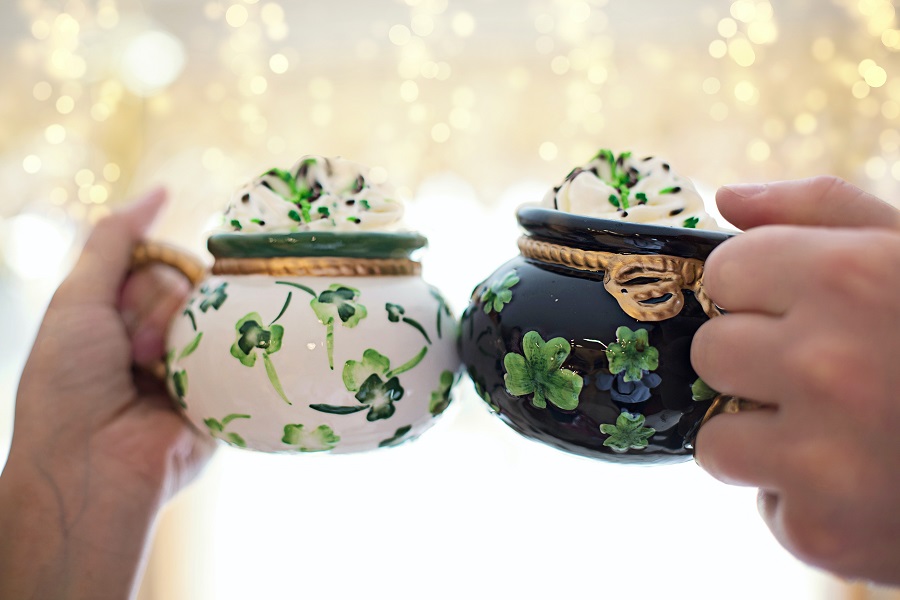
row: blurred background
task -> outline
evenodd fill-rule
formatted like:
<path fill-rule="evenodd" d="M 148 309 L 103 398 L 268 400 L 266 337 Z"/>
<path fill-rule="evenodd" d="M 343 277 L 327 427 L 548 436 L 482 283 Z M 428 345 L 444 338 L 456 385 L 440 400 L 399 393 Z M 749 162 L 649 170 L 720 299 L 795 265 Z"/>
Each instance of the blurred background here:
<path fill-rule="evenodd" d="M 339 155 L 376 167 L 408 204 L 408 223 L 430 237 L 423 275 L 443 290 L 458 315 L 476 283 L 516 252 L 515 206 L 535 200 L 601 147 L 667 156 L 676 170 L 694 179 L 708 199 L 722 183 L 836 174 L 894 203 L 900 203 L 900 24 L 897 0 L 415 0 L 11 0 L 0 4 L 0 190 L 0 311 L 8 330 L 0 360 L 0 466 L 10 441 L 16 383 L 44 308 L 95 220 L 155 183 L 168 186 L 172 200 L 152 235 L 205 255 L 205 238 L 234 187 L 272 166 L 288 167 L 303 154 Z M 223 448 L 202 478 L 168 507 L 160 519 L 141 594 L 143 600 L 297 597 L 360 598 L 745 598 L 899 598 L 896 591 L 849 584 L 803 566 L 775 543 L 756 514 L 755 490 L 727 487 L 709 478 L 693 463 L 648 469 L 595 463 L 524 441 L 489 415 L 465 379 L 440 424 L 416 443 L 370 455 L 271 457 Z"/>

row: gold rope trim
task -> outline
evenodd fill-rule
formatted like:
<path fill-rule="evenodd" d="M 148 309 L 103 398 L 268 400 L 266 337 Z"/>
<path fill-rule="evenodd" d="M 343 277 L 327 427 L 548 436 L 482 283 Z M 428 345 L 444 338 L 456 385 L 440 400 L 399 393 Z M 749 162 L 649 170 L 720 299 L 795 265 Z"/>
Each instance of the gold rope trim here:
<path fill-rule="evenodd" d="M 421 271 L 420 263 L 407 259 L 381 259 L 324 257 L 277 257 L 273 258 L 227 258 L 217 259 L 211 273 L 218 275 L 237 275 L 260 274 L 276 276 L 334 276 L 345 277 L 364 276 L 419 275 Z"/>
<path fill-rule="evenodd" d="M 178 270 L 195 286 L 199 285 L 207 276 L 207 267 L 202 261 L 193 255 L 173 246 L 159 242 L 151 241 L 145 241 L 138 244 L 134 249 L 132 254 L 131 269 L 136 270 L 155 264 L 165 264 Z"/>
<path fill-rule="evenodd" d="M 605 272 L 604 287 L 617 300 L 624 312 L 635 319 L 648 322 L 659 321 L 674 317 L 682 310 L 684 303 L 683 289 L 692 291 L 706 314 L 712 318 L 722 313 L 709 298 L 702 285 L 703 260 L 665 255 L 620 254 L 608 252 L 585 250 L 536 240 L 524 235 L 518 242 L 520 251 L 525 257 L 585 271 Z"/>

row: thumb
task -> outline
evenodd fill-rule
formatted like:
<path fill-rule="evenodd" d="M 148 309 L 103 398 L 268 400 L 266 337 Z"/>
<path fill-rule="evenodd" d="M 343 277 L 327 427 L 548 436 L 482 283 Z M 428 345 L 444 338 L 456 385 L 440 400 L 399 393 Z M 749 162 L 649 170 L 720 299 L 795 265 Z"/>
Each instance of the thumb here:
<path fill-rule="evenodd" d="M 723 217 L 738 228 L 744 230 L 764 225 L 777 224 L 829 227 L 873 227 L 900 230 L 900 211 L 878 198 L 839 178 L 826 176 L 807 179 L 759 184 L 728 185 L 719 189 L 716 196 L 717 205 Z"/>
<path fill-rule="evenodd" d="M 155 188 L 125 208 L 100 221 L 90 235 L 74 268 L 57 293 L 57 300 L 76 303 L 103 303 L 115 306 L 119 290 L 130 268 L 133 248 L 140 241 L 155 219 L 166 199 L 166 191 L 162 188 Z"/>

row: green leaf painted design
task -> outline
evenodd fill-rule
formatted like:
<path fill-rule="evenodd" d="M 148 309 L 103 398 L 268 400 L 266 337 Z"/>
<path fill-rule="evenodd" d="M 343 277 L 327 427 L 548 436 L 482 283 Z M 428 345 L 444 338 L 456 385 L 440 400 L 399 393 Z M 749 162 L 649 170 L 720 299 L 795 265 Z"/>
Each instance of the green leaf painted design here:
<path fill-rule="evenodd" d="M 454 373 L 448 370 L 446 370 L 441 373 L 438 389 L 432 392 L 429 404 L 429 412 L 434 416 L 440 415 L 447 409 L 451 401 L 450 394 L 454 381 Z"/>
<path fill-rule="evenodd" d="M 350 360 L 346 362 L 342 374 L 342 379 L 347 390 L 355 393 L 354 397 L 361 404 L 356 406 L 342 406 L 323 404 L 311 404 L 310 408 L 322 412 L 333 414 L 350 414 L 368 409 L 366 417 L 369 422 L 389 418 L 395 413 L 394 403 L 403 398 L 404 390 L 397 376 L 401 373 L 413 368 L 422 360 L 427 352 L 427 345 L 415 357 L 392 371 L 390 359 L 373 349 L 367 349 L 364 353 L 361 361 Z"/>
<path fill-rule="evenodd" d="M 367 421 L 373 421 L 390 418 L 395 412 L 394 402 L 400 400 L 404 394 L 404 390 L 400 384 L 398 378 L 393 377 L 385 381 L 380 376 L 373 374 L 363 382 L 355 396 L 359 402 L 370 407 L 367 417 Z"/>
<path fill-rule="evenodd" d="M 199 332 L 195 337 L 182 351 L 179 356 L 177 360 L 181 360 L 191 355 L 198 347 L 203 336 L 203 332 Z"/>
<path fill-rule="evenodd" d="M 436 327 L 438 338 L 442 338 L 442 323 L 443 317 L 450 318 L 452 314 L 444 298 L 436 288 L 430 286 L 429 290 L 432 296 L 437 300 L 438 304 L 436 320 Z"/>
<path fill-rule="evenodd" d="M 408 440 L 403 438 L 412 430 L 412 425 L 407 425 L 397 429 L 391 437 L 384 440 L 379 443 L 379 448 L 392 447 L 399 445 Z"/>
<path fill-rule="evenodd" d="M 236 358 L 245 366 L 253 368 L 259 355 L 263 356 L 267 375 L 275 390 L 286 403 L 291 404 L 286 396 L 269 355 L 279 352 L 282 346 L 284 329 L 281 325 L 264 326 L 262 317 L 257 313 L 250 313 L 237 322 L 236 326 L 237 338 L 230 350 L 231 355 Z"/>
<path fill-rule="evenodd" d="M 507 353 L 504 358 L 505 373 L 504 380 L 508 393 L 514 396 L 523 396 L 533 394 L 532 405 L 538 408 L 546 408 L 548 401 L 562 410 L 573 410 L 578 407 L 580 393 L 583 385 L 583 377 L 561 366 L 572 351 L 568 341 L 560 337 L 545 342 L 537 331 L 530 331 L 523 336 L 522 344 L 524 356 L 516 353 Z"/>
<path fill-rule="evenodd" d="M 334 368 L 333 359 L 334 327 L 335 321 L 340 321 L 344 327 L 355 328 L 361 320 L 367 316 L 367 311 L 365 307 L 357 302 L 360 294 L 358 290 L 339 284 L 332 284 L 328 289 L 312 299 L 310 304 L 319 321 L 326 326 L 326 347 L 330 369 Z"/>
<path fill-rule="evenodd" d="M 657 349 L 649 344 L 649 338 L 647 330 L 643 328 L 633 331 L 625 325 L 616 329 L 617 341 L 609 345 L 605 351 L 609 364 L 609 368 L 612 375 L 625 371 L 624 382 L 639 381 L 643 376 L 644 371 L 654 371 L 658 366 L 658 360 L 659 354 Z"/>
<path fill-rule="evenodd" d="M 187 372 L 184 370 L 173 372 L 172 377 L 173 387 L 178 398 L 178 402 L 183 409 L 187 407 L 185 400 L 188 390 L 188 379 Z"/>
<path fill-rule="evenodd" d="M 300 452 L 316 452 L 329 451 L 335 448 L 339 443 L 341 438 L 334 432 L 332 428 L 326 425 L 321 425 L 313 429 L 307 429 L 303 424 L 289 424 L 284 426 L 284 434 L 281 442 L 293 447 Z"/>
<path fill-rule="evenodd" d="M 707 384 L 702 379 L 698 377 L 691 387 L 693 401 L 705 401 L 712 400 L 720 394 Z"/>
<path fill-rule="evenodd" d="M 390 359 L 373 349 L 368 349 L 363 354 L 362 361 L 357 361 L 351 360 L 346 362 L 342 374 L 343 381 L 347 390 L 354 392 L 358 391 L 364 382 L 373 374 L 386 375 L 390 369 Z"/>
<path fill-rule="evenodd" d="M 233 421 L 239 419 L 251 419 L 251 415 L 241 414 L 229 414 L 220 421 L 213 418 L 204 419 L 204 422 L 212 436 L 234 446 L 245 448 L 246 444 L 245 440 L 237 433 L 226 431 L 227 426 Z"/>
<path fill-rule="evenodd" d="M 226 290 L 228 283 L 224 282 L 214 289 L 210 289 L 210 287 L 205 285 L 201 287 L 200 292 L 202 296 L 199 306 L 200 310 L 205 313 L 211 308 L 215 310 L 219 309 L 228 297 Z"/>
<path fill-rule="evenodd" d="M 604 446 L 610 447 L 616 452 L 625 452 L 631 449 L 641 450 L 647 447 L 649 438 L 656 433 L 655 429 L 643 426 L 645 421 L 645 416 L 641 414 L 634 414 L 624 411 L 619 415 L 615 424 L 604 424 L 600 426 L 600 431 L 609 436 L 604 442 Z"/>
<path fill-rule="evenodd" d="M 388 320 L 391 322 L 402 322 L 411 326 L 421 333 L 429 344 L 432 343 L 430 338 L 421 324 L 417 321 L 411 318 L 405 316 L 405 310 L 401 305 L 390 303 L 386 303 L 385 307 L 388 314 Z"/>
<path fill-rule="evenodd" d="M 483 304 L 483 309 L 486 315 L 492 312 L 500 313 L 506 304 L 510 302 L 512 298 L 511 288 L 521 281 L 516 271 L 512 270 L 500 279 L 485 287 L 480 297 Z"/>
<path fill-rule="evenodd" d="M 358 324 L 360 320 L 367 316 L 366 308 L 357 302 L 360 294 L 359 290 L 339 284 L 332 284 L 329 288 L 318 295 L 310 304 L 321 323 L 325 324 L 329 321 L 339 320 L 345 327 L 352 328 Z"/>

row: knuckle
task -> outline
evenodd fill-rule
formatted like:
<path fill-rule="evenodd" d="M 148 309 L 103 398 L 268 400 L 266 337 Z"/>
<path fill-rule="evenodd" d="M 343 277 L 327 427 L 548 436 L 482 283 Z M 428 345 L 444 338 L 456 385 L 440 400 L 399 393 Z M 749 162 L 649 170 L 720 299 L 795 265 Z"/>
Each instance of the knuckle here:
<path fill-rule="evenodd" d="M 867 369 L 865 357 L 841 344 L 839 337 L 832 335 L 821 335 L 808 338 L 792 347 L 784 356 L 786 372 L 792 373 L 801 394 L 817 401 L 833 398 L 843 398 L 858 392 L 859 378 L 847 374 Z"/>

